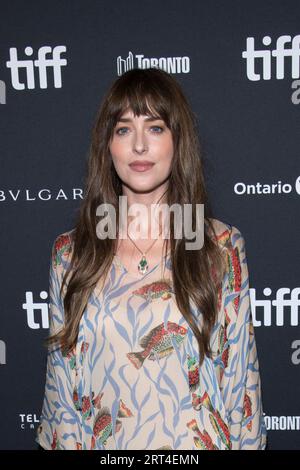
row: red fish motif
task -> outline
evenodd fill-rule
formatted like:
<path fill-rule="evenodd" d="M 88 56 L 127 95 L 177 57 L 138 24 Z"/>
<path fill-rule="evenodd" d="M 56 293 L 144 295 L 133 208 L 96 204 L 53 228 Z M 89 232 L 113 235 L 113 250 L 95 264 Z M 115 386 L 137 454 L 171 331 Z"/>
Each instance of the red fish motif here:
<path fill-rule="evenodd" d="M 131 293 L 140 296 L 144 299 L 150 302 L 151 301 L 160 298 L 164 300 L 171 298 L 171 293 L 173 293 L 172 287 L 168 282 L 161 280 L 162 281 L 157 281 L 144 285 Z"/>
<path fill-rule="evenodd" d="M 101 408 L 101 399 L 103 395 L 103 393 L 100 394 L 95 397 L 94 396 L 94 392 L 92 392 L 92 401 L 89 396 L 83 395 L 80 401 L 77 388 L 75 385 L 73 392 L 73 402 L 77 411 L 80 411 L 84 420 L 88 420 L 91 418 L 92 414 L 92 405 L 99 409 Z"/>
<path fill-rule="evenodd" d="M 228 343 L 227 330 L 228 325 L 226 323 L 226 318 L 225 320 L 225 327 L 222 325 L 220 326 L 218 336 L 218 354 L 221 354 L 222 367 L 221 372 L 221 378 L 222 378 L 224 371 L 228 365 L 229 354 L 230 346 Z"/>
<path fill-rule="evenodd" d="M 246 421 L 251 415 L 252 417 L 252 402 L 250 397 L 248 393 L 246 392 L 244 397 L 243 408 L 243 421 Z M 253 430 L 252 429 L 252 419 L 250 419 L 246 426 L 249 431 Z"/>
<path fill-rule="evenodd" d="M 95 449 L 96 441 L 99 440 L 105 446 L 109 437 L 112 436 L 112 418 L 108 407 L 104 406 L 106 407 L 101 408 L 95 418 L 93 429 L 93 435 L 91 441 L 91 449 Z M 117 416 L 121 418 L 126 418 L 134 416 L 129 408 L 125 404 L 121 398 L 120 400 L 119 408 Z M 122 427 L 122 422 L 118 419 L 116 419 L 115 428 L 115 433 L 119 432 Z"/>
<path fill-rule="evenodd" d="M 199 411 L 203 405 L 210 413 L 209 418 L 212 425 L 217 435 L 219 435 L 222 441 L 229 450 L 232 446 L 230 433 L 228 427 L 222 418 L 218 410 L 216 410 L 213 408 L 211 400 L 207 392 L 205 392 L 202 397 L 199 395 L 193 394 L 193 407 Z"/>
<path fill-rule="evenodd" d="M 164 323 L 162 323 L 150 331 L 150 333 L 143 337 L 139 343 L 142 348 L 145 348 L 140 352 L 132 352 L 127 354 L 127 356 L 132 363 L 137 369 L 141 368 L 146 358 L 150 360 L 154 360 L 158 357 L 160 358 L 168 356 L 174 352 L 174 348 L 172 342 L 172 337 L 177 345 L 177 346 L 181 346 L 182 343 L 186 336 L 187 330 L 186 328 L 168 320 L 167 325 L 167 329 L 165 329 Z"/>
<path fill-rule="evenodd" d="M 75 386 L 73 390 L 73 402 L 75 406 L 75 409 L 79 411 L 81 410 L 81 407 L 79 399 L 77 387 Z"/>
<path fill-rule="evenodd" d="M 133 414 L 131 410 L 127 407 L 126 406 L 122 399 L 120 399 L 120 404 L 118 413 L 118 417 L 122 418 L 131 417 L 133 416 Z"/>
<path fill-rule="evenodd" d="M 187 358 L 188 364 L 188 371 L 189 387 L 190 391 L 195 391 L 195 390 L 199 384 L 199 364 L 197 358 L 194 356 L 189 356 L 189 354 Z"/>
<path fill-rule="evenodd" d="M 238 248 L 229 248 L 227 257 L 228 261 L 229 277 L 229 292 L 239 292 L 241 289 L 241 268 Z M 236 313 L 237 312 L 239 304 L 239 295 L 233 299 L 234 303 Z"/>
<path fill-rule="evenodd" d="M 200 448 L 204 450 L 219 450 L 219 449 L 213 442 L 211 437 L 205 429 L 203 430 L 203 434 L 199 429 L 199 428 L 195 419 L 192 419 L 191 421 L 187 423 L 187 427 L 193 431 L 198 436 L 194 436 L 194 441 L 197 448 Z"/>
<path fill-rule="evenodd" d="M 54 450 L 60 450 L 60 445 L 59 441 L 57 437 L 57 431 L 55 430 L 53 434 L 53 439 L 51 445 L 51 449 Z"/>
<path fill-rule="evenodd" d="M 82 412 L 83 418 L 87 420 L 93 415 L 92 410 L 92 405 L 97 410 L 99 410 L 94 419 L 93 428 L 93 434 L 91 440 L 91 449 L 95 449 L 97 439 L 104 445 L 106 445 L 108 439 L 112 434 L 112 419 L 110 411 L 107 406 L 101 406 L 101 401 L 104 394 L 103 392 L 98 393 L 96 397 L 94 392 L 92 392 L 92 401 L 87 396 L 83 396 L 82 401 L 82 408 L 81 410 L 80 401 L 78 395 L 77 389 L 75 386 L 73 394 L 73 400 L 77 409 Z M 119 402 L 119 407 L 117 415 L 120 418 L 127 418 L 133 416 L 131 410 L 127 407 L 121 398 Z M 120 419 L 116 419 L 115 428 L 115 433 L 119 432 L 122 427 L 122 423 Z M 78 450 L 82 448 L 81 443 L 76 443 Z"/>
<path fill-rule="evenodd" d="M 76 368 L 76 361 L 75 348 L 72 349 L 72 350 L 67 353 L 64 350 L 62 354 L 62 355 L 68 359 L 69 365 L 72 370 Z"/>
<path fill-rule="evenodd" d="M 64 256 L 68 257 L 72 250 L 72 241 L 70 235 L 60 235 L 57 239 L 54 246 L 53 257 L 53 263 L 54 267 L 61 264 L 62 262 L 62 257 Z"/>
<path fill-rule="evenodd" d="M 192 393 L 192 405 L 195 410 L 199 411 L 201 408 L 201 406 L 202 404 L 200 395 L 196 394 L 197 393 Z"/>
<path fill-rule="evenodd" d="M 90 397 L 88 396 L 83 396 L 82 399 L 82 407 L 81 412 L 84 420 L 86 420 L 90 419 L 92 414 L 91 409 L 91 404 Z"/>
<path fill-rule="evenodd" d="M 89 343 L 87 342 L 83 342 L 81 346 L 79 361 L 79 362 L 82 366 L 86 355 L 87 350 L 88 352 L 89 347 Z"/>
<path fill-rule="evenodd" d="M 103 407 L 98 413 L 95 418 L 93 429 L 93 435 L 91 441 L 91 449 L 95 449 L 96 440 L 100 440 L 103 445 L 107 444 L 107 440 L 112 434 L 112 422 L 111 415 L 109 411 L 108 407 Z"/>
<path fill-rule="evenodd" d="M 217 240 L 222 246 L 226 246 L 228 243 L 230 239 L 230 231 L 227 229 L 220 234 L 218 235 L 217 233 Z"/>

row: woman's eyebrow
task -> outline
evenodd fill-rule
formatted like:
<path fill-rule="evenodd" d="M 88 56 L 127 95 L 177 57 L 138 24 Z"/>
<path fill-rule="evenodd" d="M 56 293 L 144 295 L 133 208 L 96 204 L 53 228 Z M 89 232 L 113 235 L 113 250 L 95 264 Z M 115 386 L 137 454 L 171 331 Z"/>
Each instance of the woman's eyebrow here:
<path fill-rule="evenodd" d="M 149 116 L 151 117 L 147 117 L 143 120 L 149 122 L 150 120 L 150 122 L 158 120 L 162 120 L 163 119 L 159 117 Z M 119 118 L 118 122 L 132 122 L 132 119 L 130 118 Z"/>

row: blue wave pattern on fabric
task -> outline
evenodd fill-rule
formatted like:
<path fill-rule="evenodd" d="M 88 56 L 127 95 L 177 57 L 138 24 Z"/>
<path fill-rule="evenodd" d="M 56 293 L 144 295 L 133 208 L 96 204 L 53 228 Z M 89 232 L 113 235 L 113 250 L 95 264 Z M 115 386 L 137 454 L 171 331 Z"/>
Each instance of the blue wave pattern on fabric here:
<path fill-rule="evenodd" d="M 249 296 L 249 280 L 244 239 L 238 228 L 212 218 L 227 264 L 227 268 L 219 294 L 218 317 L 211 335 L 212 359 L 206 358 L 200 368 L 197 339 L 177 306 L 172 285 L 170 254 L 164 258 L 165 268 L 162 275 L 162 264 L 157 265 L 144 275 L 129 273 L 116 255 L 104 284 L 97 283 L 81 319 L 76 347 L 67 355 L 63 354 L 58 346 L 50 346 L 48 351 L 44 402 L 35 440 L 45 449 L 107 450 L 112 449 L 192 449 L 196 450 L 265 449 L 267 436 L 263 413 L 259 367 Z M 50 333 L 61 330 L 64 320 L 63 302 L 59 294 L 63 276 L 69 262 L 72 251 L 72 230 L 58 236 L 53 244 L 50 268 L 49 311 Z M 193 311 L 201 326 L 201 312 Z"/>

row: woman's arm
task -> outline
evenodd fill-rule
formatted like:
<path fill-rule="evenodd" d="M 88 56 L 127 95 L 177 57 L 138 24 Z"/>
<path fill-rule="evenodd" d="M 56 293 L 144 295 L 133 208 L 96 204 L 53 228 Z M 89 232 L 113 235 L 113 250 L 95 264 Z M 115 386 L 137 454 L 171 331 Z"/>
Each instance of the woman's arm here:
<path fill-rule="evenodd" d="M 56 343 L 48 348 L 45 391 L 41 417 L 36 436 L 36 442 L 46 450 L 71 449 L 77 449 L 81 442 L 80 431 L 81 431 L 79 414 L 74 405 L 73 398 L 73 393 L 75 382 L 76 367 L 75 354 L 63 355 L 59 347 Z M 68 259 L 70 238 L 63 233 L 54 242 L 52 249 L 49 277 L 49 332 L 51 335 L 62 328 L 64 321 L 64 312 L 63 303 L 60 294 L 60 288 Z"/>
<path fill-rule="evenodd" d="M 266 429 L 263 416 L 260 373 L 250 302 L 249 287 L 249 279 L 245 245 L 245 241 L 241 233 L 236 227 L 232 227 L 228 256 L 229 271 L 228 284 L 228 294 L 231 299 L 231 309 L 227 321 L 226 332 L 228 347 L 228 361 L 221 380 L 221 387 L 225 406 L 227 410 L 232 443 L 232 449 L 264 450 L 266 446 Z"/>

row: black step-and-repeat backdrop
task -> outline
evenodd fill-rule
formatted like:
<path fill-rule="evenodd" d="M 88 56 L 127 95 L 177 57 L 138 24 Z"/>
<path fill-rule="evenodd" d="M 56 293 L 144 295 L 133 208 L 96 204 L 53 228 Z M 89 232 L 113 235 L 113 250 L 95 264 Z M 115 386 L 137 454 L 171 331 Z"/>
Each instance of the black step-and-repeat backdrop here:
<path fill-rule="evenodd" d="M 183 87 L 198 118 L 200 137 L 203 143 L 208 187 L 216 217 L 239 228 L 246 240 L 253 317 L 260 363 L 264 409 L 270 449 L 300 449 L 300 344 L 299 321 L 300 289 L 299 207 L 300 193 L 300 1 L 233 1 L 152 1 L 55 0 L 49 1 L 1 1 L 0 24 L 0 108 L 1 118 L 0 159 L 1 256 L 0 401 L 1 405 L 0 444 L 1 449 L 36 449 L 35 434 L 41 410 L 45 379 L 46 351 L 42 343 L 48 332 L 48 279 L 51 245 L 57 235 L 73 227 L 74 217 L 83 196 L 83 178 L 94 117 L 104 93 L 117 76 L 131 68 L 157 66 L 173 74 Z"/>

